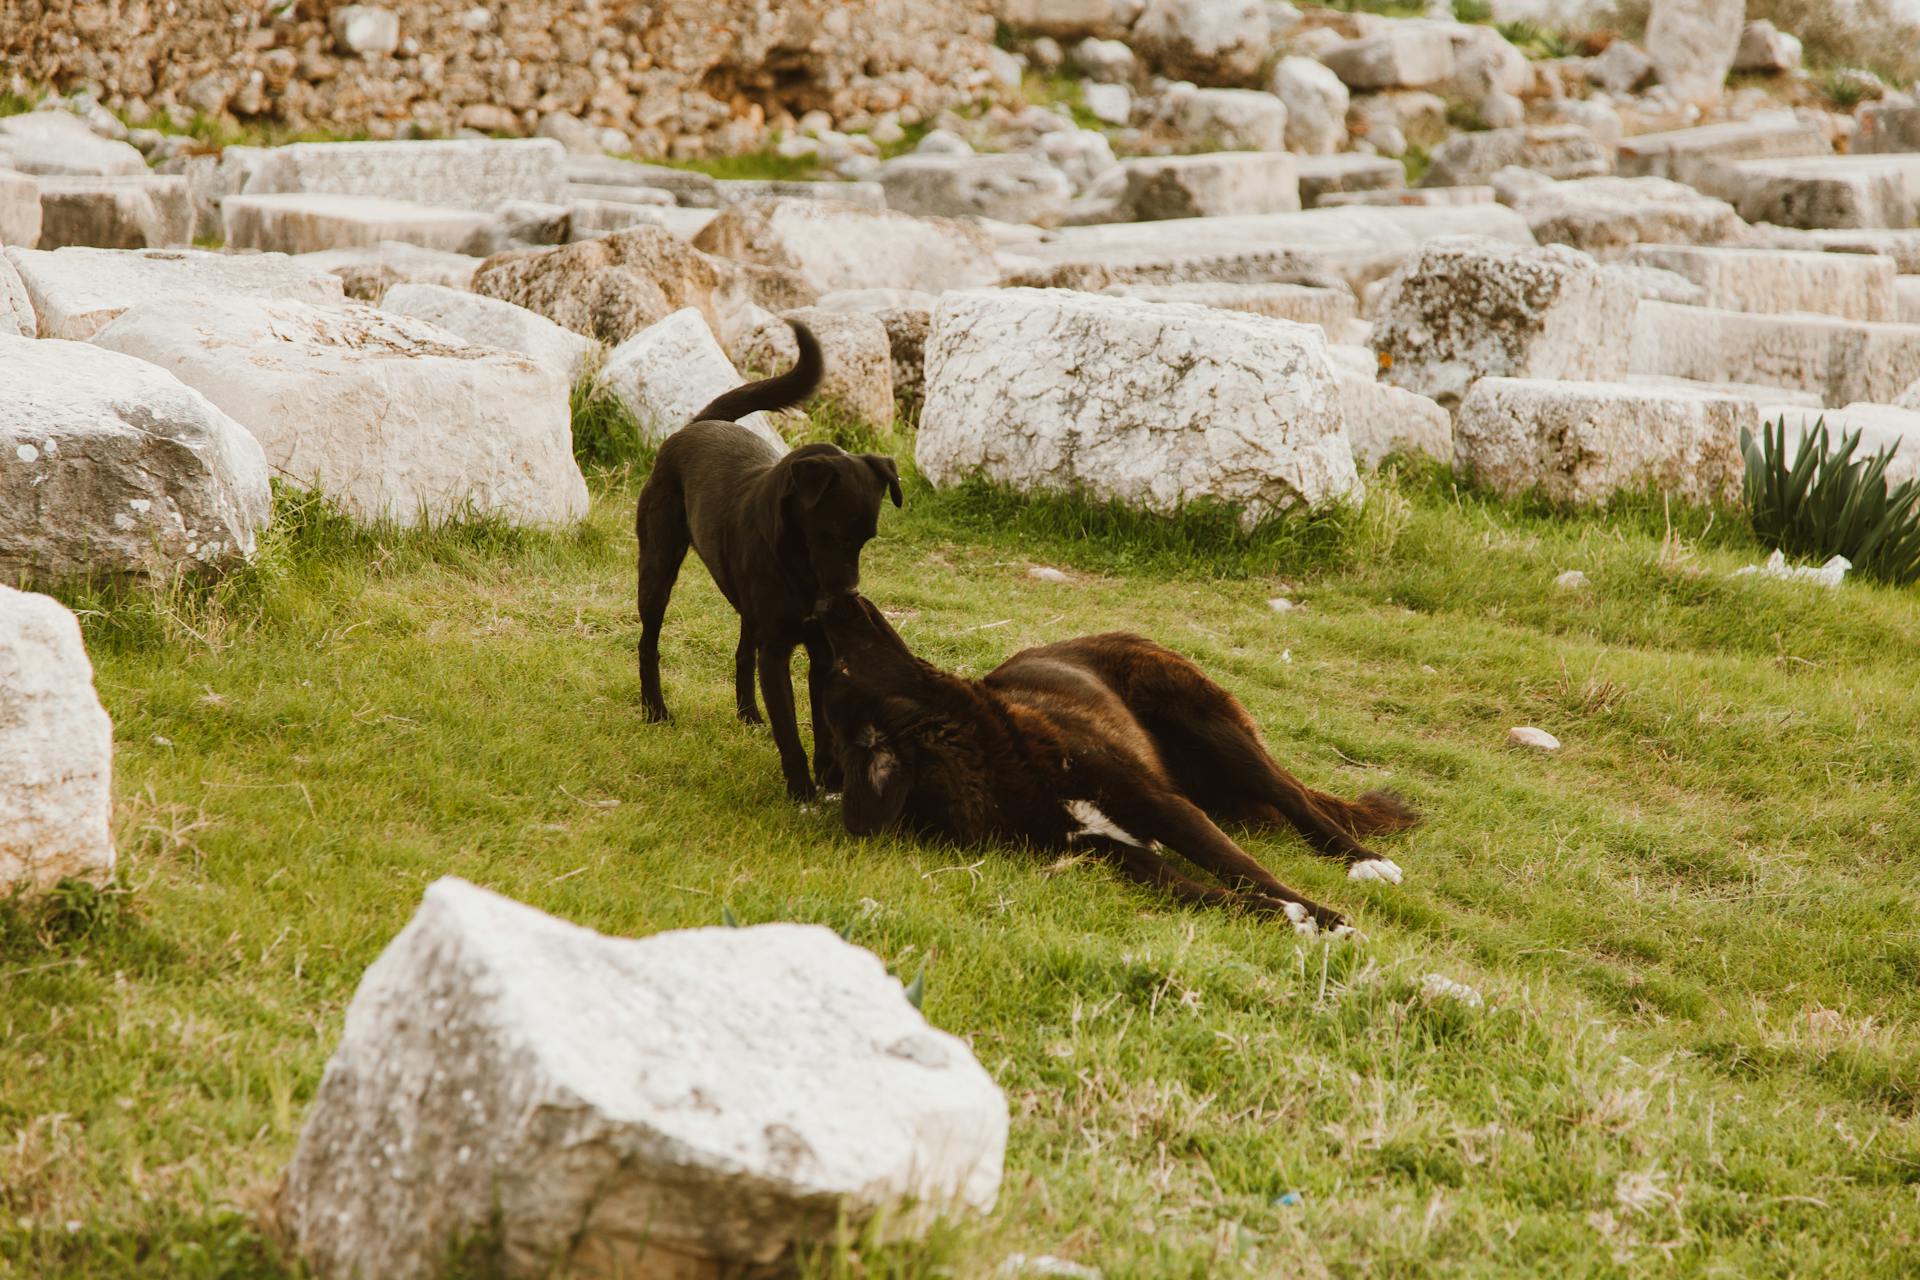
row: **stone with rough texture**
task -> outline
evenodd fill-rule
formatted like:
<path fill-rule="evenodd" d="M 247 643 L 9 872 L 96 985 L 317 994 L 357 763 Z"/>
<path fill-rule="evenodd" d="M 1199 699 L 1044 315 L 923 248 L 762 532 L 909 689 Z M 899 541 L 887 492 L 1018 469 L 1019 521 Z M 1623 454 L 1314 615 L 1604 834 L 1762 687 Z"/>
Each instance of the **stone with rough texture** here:
<path fill-rule="evenodd" d="M 0 489 L 0 580 L 18 583 L 141 577 L 164 580 L 181 571 L 232 569 L 253 553 L 257 534 L 270 520 L 269 472 L 260 447 L 244 428 L 169 373 L 137 359 L 66 340 L 0 336 Z"/>
<path fill-rule="evenodd" d="M 1738 51 L 1745 22 L 1745 0 L 1651 0 L 1646 29 L 1646 50 L 1654 63 L 1660 83 L 1683 102 L 1718 102 Z"/>
<path fill-rule="evenodd" d="M 1674 272 L 1640 264 L 1615 262 L 1606 267 L 1610 274 L 1626 282 L 1638 300 L 1654 300 L 1692 305 L 1702 305 L 1706 295 L 1705 290 L 1687 278 Z"/>
<path fill-rule="evenodd" d="M 544 524 L 576 519 L 586 511 L 586 487 L 572 456 L 568 384 L 561 375 L 520 356 L 474 346 L 430 324 L 354 303 L 326 309 L 295 301 L 219 296 L 193 302 L 166 300 L 134 306 L 94 336 L 93 343 L 159 364 L 221 407 L 257 438 L 276 474 L 326 495 L 359 520 L 409 526 L 473 512 L 523 524 Z"/>
<path fill-rule="evenodd" d="M 1851 154 L 1905 153 L 1920 152 L 1920 104 L 1900 101 L 1881 101 L 1862 104 L 1858 114 L 1859 127 L 1850 145 Z"/>
<path fill-rule="evenodd" d="M 304 262 L 277 254 L 230 255 L 190 249 L 119 251 L 84 248 L 63 248 L 56 251 L 10 250 L 7 255 L 31 297 L 40 337 L 85 341 L 132 305 L 162 298 L 189 300 L 210 295 L 239 295 L 292 299 L 323 305 L 342 302 L 343 294 L 339 279 Z"/>
<path fill-rule="evenodd" d="M 1538 242 L 1565 244 L 1602 257 L 1616 256 L 1639 244 L 1720 245 L 1741 241 L 1748 228 L 1731 205 L 1676 182 L 1658 178 L 1595 177 L 1544 184 L 1521 193 L 1508 202 L 1524 217 Z"/>
<path fill-rule="evenodd" d="M 1903 274 L 1920 274 L 1920 228 L 1902 229 L 1819 229 L 1793 234 L 1793 243 L 1780 246 L 1787 248 L 1812 248 L 1830 252 L 1888 256 L 1896 265 L 1896 270 Z"/>
<path fill-rule="evenodd" d="M 32 338 L 37 336 L 38 323 L 29 292 L 10 258 L 0 256 L 0 335 Z"/>
<path fill-rule="evenodd" d="M 1073 491 L 1166 514 L 1203 498 L 1238 508 L 1247 522 L 1296 505 L 1318 506 L 1352 491 L 1358 483 L 1324 335 L 1316 328 L 1229 311 L 1058 291 L 1006 290 L 948 293 L 936 306 L 926 354 L 926 384 L 916 449 L 916 465 L 938 487 L 978 475 L 1023 491 Z"/>
<path fill-rule="evenodd" d="M 818 292 L 783 263 L 769 266 L 745 264 L 705 253 L 661 228 L 637 227 L 594 240 L 553 249 L 516 251 L 490 257 L 473 276 L 473 291 L 530 309 L 564 326 L 613 346 L 686 306 L 698 307 L 710 327 L 724 338 L 741 334 L 758 324 L 753 308 L 778 311 L 813 303 Z"/>
<path fill-rule="evenodd" d="M 1787 405 L 1817 409 L 1821 407 L 1822 401 L 1816 393 L 1784 388 L 1737 382 L 1700 380 L 1652 374 L 1631 373 L 1626 380 L 1631 385 L 1709 393 L 1747 399 L 1758 405 Z"/>
<path fill-rule="evenodd" d="M 1299 186 L 1293 157 L 1281 152 L 1248 152 L 1220 151 L 1188 156 L 1130 158 L 1121 162 L 1126 184 L 1116 211 L 1119 217 L 1142 221 L 1294 211 L 1300 208 Z"/>
<path fill-rule="evenodd" d="M 1440 24 L 1453 47 L 1454 68 L 1451 74 L 1432 86 L 1432 91 L 1454 100 L 1477 102 L 1491 96 L 1516 97 L 1532 93 L 1534 79 L 1533 70 L 1525 54 L 1511 44 L 1493 27 L 1475 23 L 1453 22 Z"/>
<path fill-rule="evenodd" d="M 1770 20 L 1747 21 L 1742 31 L 1732 68 L 1735 72 L 1774 73 L 1793 71 L 1799 67 L 1803 50 L 1801 41 L 1795 36 L 1779 31 Z"/>
<path fill-rule="evenodd" d="M 1899 321 L 1893 262 L 1876 256 L 1646 243 L 1629 251 L 1628 261 L 1681 274 L 1701 288 L 1700 306 L 1757 313 L 1809 312 L 1867 321 Z"/>
<path fill-rule="evenodd" d="M 346 247 L 370 247 L 386 242 L 400 242 L 448 252 L 459 252 L 487 235 L 492 219 L 484 213 L 373 196 L 302 193 L 228 196 L 221 204 L 227 247 L 302 254 Z"/>
<path fill-rule="evenodd" d="M 1920 326 L 1858 321 L 1809 314 L 1757 315 L 1718 309 L 1646 302 L 1633 317 L 1631 371 L 1711 381 L 1733 381 L 1811 391 L 1829 406 L 1856 402 L 1889 403 L 1920 374 Z"/>
<path fill-rule="evenodd" d="M 336 43 L 342 51 L 371 57 L 392 54 L 398 46 L 400 37 L 399 17 L 394 11 L 382 7 L 366 5 L 346 5 L 335 9 L 329 15 L 330 29 Z"/>
<path fill-rule="evenodd" d="M 1459 134 L 1437 148 L 1419 186 L 1432 187 L 1487 184 L 1494 174 L 1506 166 L 1520 166 L 1560 180 L 1606 175 L 1612 166 L 1606 151 L 1588 131 L 1575 125 L 1517 127 Z"/>
<path fill-rule="evenodd" d="M 1454 425 L 1455 463 L 1476 482 L 1508 497 L 1534 492 L 1557 504 L 1586 505 L 1649 487 L 1695 503 L 1738 499 L 1744 471 L 1740 443 L 1741 429 L 1758 430 L 1756 406 L 1746 399 L 1614 382 L 1576 382 L 1492 377 L 1479 380 L 1461 403 Z"/>
<path fill-rule="evenodd" d="M 1311 58 L 1290 56 L 1280 59 L 1269 82 L 1270 91 L 1287 106 L 1285 141 L 1288 151 L 1304 154 L 1331 154 L 1341 151 L 1348 139 L 1346 119 L 1351 94 L 1339 77 L 1323 64 Z"/>
<path fill-rule="evenodd" d="M 438 250 L 389 240 L 374 246 L 329 250 L 293 256 L 295 262 L 327 272 L 341 281 L 347 297 L 376 304 L 393 286 L 404 283 L 425 283 L 467 291 L 483 259 L 466 254 Z"/>
<path fill-rule="evenodd" d="M 787 924 L 682 930 L 640 939 L 608 938 L 450 877 L 429 885 L 417 913 L 364 973 L 302 1130 L 278 1203 L 293 1246 L 321 1280 L 435 1275 L 459 1246 L 490 1274 L 697 1277 L 769 1274 L 803 1244 L 824 1245 L 882 1214 L 881 1239 L 918 1235 L 934 1215 L 990 1210 L 999 1191 L 1008 1121 L 1005 1098 L 962 1040 L 928 1026 L 877 957 L 818 926 Z"/>
<path fill-rule="evenodd" d="M 1641 49 L 1624 39 L 1616 39 L 1599 55 L 1589 60 L 1586 66 L 1586 76 L 1595 84 L 1612 93 L 1622 94 L 1631 93 L 1645 86 L 1655 75 L 1655 62 Z"/>
<path fill-rule="evenodd" d="M 992 0 L 990 8 L 996 18 L 1014 30 L 1064 39 L 1093 38 L 1108 39 L 1125 36 L 1144 7 L 1144 0 Z"/>
<path fill-rule="evenodd" d="M 1396 23 L 1383 32 L 1333 45 L 1320 58 L 1348 88 L 1367 91 L 1397 88 L 1418 88 L 1447 80 L 1454 72 L 1454 46 L 1446 30 L 1440 24 Z"/>
<path fill-rule="evenodd" d="M 878 287 L 919 289 L 931 292 L 993 284 L 999 275 L 991 240 L 980 230 L 953 220 L 924 218 L 825 202 L 777 200 L 727 209 L 706 226 L 693 241 L 700 250 L 729 259 L 796 271 L 816 293 Z"/>
<path fill-rule="evenodd" d="M 1898 275 L 1893 278 L 1896 312 L 1891 318 L 1909 324 L 1920 323 L 1920 275 Z"/>
<path fill-rule="evenodd" d="M 1746 221 L 1798 228 L 1911 228 L 1920 204 L 1920 155 L 1880 154 L 1749 160 L 1696 166 L 1688 180 L 1703 191 L 1734 201 Z"/>
<path fill-rule="evenodd" d="M 292 193 L 371 197 L 464 210 L 489 210 L 508 200 L 563 204 L 567 179 L 566 149 L 550 138 L 532 139 L 463 139 L 426 141 L 298 143 L 271 149 L 261 160 L 242 188 L 245 195 Z"/>
<path fill-rule="evenodd" d="M 1557 751 L 1561 745 L 1558 738 L 1544 730 L 1531 726 L 1515 726 L 1508 731 L 1508 740 L 1511 744 L 1546 751 Z"/>
<path fill-rule="evenodd" d="M 1322 209 L 1349 206 L 1402 207 L 1440 207 L 1474 205 L 1489 205 L 1495 203 L 1495 189 L 1490 186 L 1462 186 L 1454 187 L 1402 189 L 1388 188 L 1366 191 L 1330 192 L 1320 196 L 1313 206 Z"/>
<path fill-rule="evenodd" d="M 1341 372 L 1337 374 L 1345 428 L 1357 466 L 1371 471 L 1388 456 L 1397 453 L 1420 454 L 1451 465 L 1454 453 L 1452 418 L 1445 408 L 1429 398 L 1373 379 Z"/>
<path fill-rule="evenodd" d="M 793 368 L 799 354 L 788 319 L 805 323 L 817 337 L 823 353 L 825 368 L 818 394 L 831 400 L 858 422 L 883 433 L 891 429 L 894 415 L 894 387 L 891 360 L 891 342 L 887 326 L 877 315 L 863 311 L 835 311 L 816 307 L 791 310 L 752 333 L 734 352 L 736 363 L 754 377 L 764 377 Z"/>
<path fill-rule="evenodd" d="M 907 155 L 886 162 L 879 173 L 888 208 L 907 214 L 950 217 L 968 215 L 1008 222 L 1052 225 L 1059 220 L 1073 194 L 1068 178 L 1061 171 L 1038 156 L 1018 154 L 937 156 Z"/>
<path fill-rule="evenodd" d="M 77 618 L 56 599 L 0 585 L 0 898 L 18 891 L 47 891 L 67 877 L 102 882 L 114 872 L 115 854 L 110 828 L 112 806 L 112 723 L 99 699 Z"/>
<path fill-rule="evenodd" d="M 657 444 L 693 420 L 693 415 L 719 395 L 745 383 L 700 311 L 690 307 L 672 313 L 612 348 L 595 382 L 617 397 L 630 410 L 646 442 Z M 786 446 L 766 413 L 753 413 L 739 421 L 782 452 Z"/>
<path fill-rule="evenodd" d="M 148 172 L 144 156 L 127 142 L 100 137 L 84 121 L 64 111 L 50 110 L 0 117 L 0 155 L 11 169 L 28 174 L 67 177 L 143 176 Z"/>
<path fill-rule="evenodd" d="M 1193 90 L 1179 97 L 1171 109 L 1171 125 L 1180 134 L 1182 145 L 1191 150 L 1260 151 L 1282 152 L 1286 147 L 1287 108 L 1282 100 L 1273 94 L 1249 89 L 1213 88 Z"/>
<path fill-rule="evenodd" d="M 0 151 L 0 247 L 8 246 L 32 249 L 38 244 L 42 223 L 39 184 L 32 176 L 5 168 L 5 153 Z"/>
<path fill-rule="evenodd" d="M 1631 323 L 1639 302 L 1629 284 L 1582 253 L 1560 246 L 1523 248 L 1478 237 L 1462 237 L 1432 242 L 1389 280 L 1377 308 L 1371 344 L 1382 357 L 1384 380 L 1453 406 L 1476 379 L 1492 376 L 1543 379 L 1610 379 L 1627 374 Z"/>
<path fill-rule="evenodd" d="M 83 245 L 114 250 L 191 244 L 194 233 L 192 205 L 184 178 L 142 174 L 134 177 L 44 177 L 38 180 L 42 221 L 37 244 L 44 249 Z"/>
<path fill-rule="evenodd" d="M 1332 155 L 1304 156 L 1297 160 L 1298 187 L 1302 206 L 1315 208 L 1332 195 L 1363 192 L 1401 190 L 1404 186 L 1406 168 L 1397 161 L 1358 153 L 1341 153 Z"/>
<path fill-rule="evenodd" d="M 1249 84 L 1260 74 L 1274 42 L 1271 23 L 1259 0 L 1148 0 L 1143 11 L 1132 27 L 1128 42 L 1160 72 L 1171 78 L 1214 84 Z"/>
<path fill-rule="evenodd" d="M 381 310 L 427 322 L 479 346 L 520 354 L 557 373 L 571 384 L 594 368 L 601 353 L 601 345 L 592 338 L 573 332 L 526 308 L 479 294 L 426 283 L 400 283 L 389 289 L 379 303 Z"/>
<path fill-rule="evenodd" d="M 1831 155 L 1832 147 L 1819 129 L 1787 112 L 1773 112 L 1744 121 L 1715 124 L 1623 138 L 1617 146 L 1615 169 L 1620 176 L 1656 176 L 1691 183 L 1693 168 L 1703 162 L 1726 163 L 1740 160 Z"/>
<path fill-rule="evenodd" d="M 1348 290 L 1273 282 L 1247 283 L 1194 283 L 1163 285 L 1117 284 L 1100 291 L 1112 296 L 1137 298 L 1144 301 L 1185 303 L 1238 311 L 1299 323 L 1318 325 L 1328 333 L 1330 341 L 1338 342 L 1356 318 L 1356 300 Z"/>

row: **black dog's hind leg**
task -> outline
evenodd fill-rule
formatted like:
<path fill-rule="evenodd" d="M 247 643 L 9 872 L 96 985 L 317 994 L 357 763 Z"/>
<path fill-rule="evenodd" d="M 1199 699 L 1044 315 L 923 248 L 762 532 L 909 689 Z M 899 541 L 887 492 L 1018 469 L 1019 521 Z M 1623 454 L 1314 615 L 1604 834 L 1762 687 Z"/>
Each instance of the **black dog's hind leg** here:
<path fill-rule="evenodd" d="M 764 722 L 757 706 L 754 690 L 755 645 L 752 625 L 743 615 L 740 622 L 740 631 L 735 657 L 735 687 L 738 718 L 744 723 L 755 726 Z"/>
<path fill-rule="evenodd" d="M 642 629 L 638 647 L 638 660 L 644 716 L 648 721 L 665 721 L 671 719 L 661 692 L 659 662 L 659 635 L 671 592 L 691 541 L 680 494 L 657 493 L 651 480 L 639 499 L 636 514 L 636 535 L 638 539 L 638 608 Z"/>
<path fill-rule="evenodd" d="M 791 645 L 782 641 L 762 642 L 757 650 L 761 693 L 765 701 L 767 717 L 780 757 L 789 797 L 797 801 L 812 801 L 816 792 L 798 729 L 790 673 Z"/>

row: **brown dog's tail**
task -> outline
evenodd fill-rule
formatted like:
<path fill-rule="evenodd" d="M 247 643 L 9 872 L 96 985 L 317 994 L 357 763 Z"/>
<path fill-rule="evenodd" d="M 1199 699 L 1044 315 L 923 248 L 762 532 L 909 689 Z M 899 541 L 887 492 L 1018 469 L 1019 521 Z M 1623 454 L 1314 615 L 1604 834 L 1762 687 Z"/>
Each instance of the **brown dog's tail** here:
<path fill-rule="evenodd" d="M 784 374 L 747 384 L 721 395 L 693 416 L 692 421 L 718 420 L 731 422 L 755 412 L 790 408 L 803 402 L 817 390 L 824 372 L 824 361 L 820 346 L 808 326 L 798 321 L 788 320 L 798 346 L 798 359 L 794 367 Z"/>
<path fill-rule="evenodd" d="M 1403 798 L 1390 790 L 1379 789 L 1365 792 L 1357 800 L 1349 802 L 1320 792 L 1316 797 L 1339 823 L 1356 837 L 1411 828 L 1419 824 L 1423 817 Z"/>

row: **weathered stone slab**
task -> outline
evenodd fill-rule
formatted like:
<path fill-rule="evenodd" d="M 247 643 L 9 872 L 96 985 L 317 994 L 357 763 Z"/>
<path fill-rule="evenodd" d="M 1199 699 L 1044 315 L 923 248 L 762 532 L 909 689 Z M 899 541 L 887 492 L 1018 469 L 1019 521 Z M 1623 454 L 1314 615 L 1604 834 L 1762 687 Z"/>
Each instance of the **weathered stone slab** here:
<path fill-rule="evenodd" d="M 375 303 L 396 285 L 406 283 L 432 284 L 459 290 L 468 289 L 483 259 L 467 254 L 440 250 L 387 240 L 371 247 L 344 248 L 294 255 L 294 262 L 329 273 L 342 281 L 348 297 L 368 303 Z"/>
<path fill-rule="evenodd" d="M 1516 165 L 1559 180 L 1606 175 L 1612 166 L 1606 151 L 1588 131 L 1577 125 L 1522 126 L 1457 134 L 1434 151 L 1431 164 L 1418 185 L 1429 187 L 1486 185 L 1501 168 Z"/>
<path fill-rule="evenodd" d="M 20 172 L 53 177 L 102 177 L 146 175 L 146 161 L 138 150 L 127 143 L 98 136 L 84 121 L 66 111 L 48 110 L 0 117 L 0 155 L 8 157 L 4 166 Z"/>
<path fill-rule="evenodd" d="M 640 330 L 611 350 L 596 380 L 598 386 L 617 397 L 632 414 L 646 443 L 657 444 L 693 420 L 693 415 L 718 396 L 745 383 L 700 311 L 688 306 Z M 787 446 L 767 413 L 752 413 L 738 421 L 782 452 Z"/>
<path fill-rule="evenodd" d="M 344 301 L 340 280 L 308 263 L 279 254 L 226 254 L 187 249 L 120 251 L 70 247 L 57 250 L 10 250 L 6 255 L 20 275 L 38 319 L 38 336 L 85 341 L 132 305 L 164 298 L 190 300 L 217 294 L 290 299 L 325 305 Z"/>
<path fill-rule="evenodd" d="M 597 366 L 603 348 L 595 340 L 565 328 L 532 311 L 498 299 L 428 283 L 400 283 L 389 289 L 379 303 L 381 310 L 411 317 L 444 329 L 476 345 L 519 354 L 554 371 L 571 384 Z"/>
<path fill-rule="evenodd" d="M 1182 303 L 1221 308 L 1304 324 L 1316 324 L 1326 331 L 1331 342 L 1340 342 L 1357 317 L 1356 300 L 1349 290 L 1280 283 L 1198 283 L 1163 285 L 1117 284 L 1101 290 L 1109 296 L 1128 297 L 1146 301 Z"/>
<path fill-rule="evenodd" d="M 32 176 L 5 168 L 0 163 L 0 247 L 9 246 L 32 249 L 38 244 L 42 223 L 39 184 Z M 4 153 L 0 153 L 0 160 L 4 160 Z"/>
<path fill-rule="evenodd" d="M 1628 261 L 1675 272 L 1694 282 L 1704 291 L 1700 304 L 1710 307 L 1757 313 L 1810 312 L 1866 321 L 1899 321 L 1893 261 L 1876 256 L 1646 243 L 1629 250 Z"/>
<path fill-rule="evenodd" d="M 1856 321 L 1817 315 L 1755 315 L 1725 310 L 1645 302 L 1634 316 L 1631 367 L 1634 372 L 1788 387 L 1817 393 L 1824 404 L 1889 403 L 1920 374 L 1920 326 Z"/>
<path fill-rule="evenodd" d="M 1397 190 L 1405 186 L 1405 168 L 1398 162 L 1387 158 L 1354 153 L 1297 157 L 1295 166 L 1301 203 L 1306 208 L 1317 207 L 1335 194 Z"/>
<path fill-rule="evenodd" d="M 1757 429 L 1758 416 L 1751 400 L 1614 382 L 1556 381 L 1492 377 L 1479 380 L 1461 403 L 1454 425 L 1455 462 L 1474 481 L 1508 497 L 1535 492 L 1555 503 L 1584 506 L 1650 487 L 1691 502 L 1732 501 L 1740 496 L 1743 474 L 1740 432 Z"/>
<path fill-rule="evenodd" d="M 298 143 L 271 149 L 245 183 L 245 196 L 297 193 L 369 197 L 462 210 L 489 210 L 506 201 L 562 202 L 567 179 L 567 156 L 561 144 L 551 139 L 480 139 L 376 142 Z"/>
<path fill-rule="evenodd" d="M 1857 117 L 1859 126 L 1850 146 L 1851 154 L 1906 153 L 1920 152 L 1920 106 L 1909 102 L 1882 101 L 1862 104 Z"/>
<path fill-rule="evenodd" d="M 1729 164 L 1696 166 L 1689 181 L 1704 191 L 1733 201 L 1746 221 L 1804 228 L 1909 228 L 1915 221 L 1916 201 L 1920 201 L 1920 155 L 1850 155 L 1733 162 Z"/>
<path fill-rule="evenodd" d="M 791 310 L 765 324 L 738 345 L 735 355 L 738 365 L 755 376 L 767 376 L 793 368 L 799 353 L 789 321 L 805 322 L 820 344 L 825 367 L 818 394 L 834 403 L 855 421 L 883 434 L 891 430 L 894 418 L 894 383 L 891 359 L 891 340 L 887 326 L 878 315 L 858 310 L 831 310 L 815 307 Z"/>
<path fill-rule="evenodd" d="M 700 232 L 693 242 L 700 250 L 739 261 L 794 270 L 818 293 L 876 287 L 914 288 L 932 292 L 994 283 L 999 275 L 991 240 L 976 228 L 951 220 L 918 218 L 891 211 L 875 211 L 851 205 L 783 199 L 726 209 Z"/>
<path fill-rule="evenodd" d="M 1709 125 L 1625 138 L 1617 144 L 1615 171 L 1622 176 L 1656 176 L 1690 183 L 1692 167 L 1703 161 L 1726 163 L 1742 160 L 1829 155 L 1833 150 L 1820 130 L 1786 112 L 1755 117 L 1747 121 Z"/>
<path fill-rule="evenodd" d="M 184 178 L 145 175 L 128 177 L 44 177 L 39 180 L 41 223 L 38 245 L 49 250 L 67 246 L 87 246 L 108 249 L 134 249 L 191 244 L 194 234 L 192 206 Z"/>
<path fill-rule="evenodd" d="M 1319 59 L 1351 89 L 1370 91 L 1395 88 L 1418 88 L 1444 81 L 1453 75 L 1455 67 L 1454 46 L 1447 31 L 1438 23 L 1395 23 L 1382 32 L 1334 45 L 1322 51 Z"/>
<path fill-rule="evenodd" d="M 962 1041 L 928 1025 L 875 956 L 819 926 L 786 924 L 676 931 L 633 940 L 601 936 L 450 877 L 430 885 L 415 916 L 364 974 L 303 1127 L 278 1203 L 294 1249 L 319 1280 L 435 1275 L 457 1250 L 490 1275 L 680 1277 L 767 1275 L 792 1267 L 797 1246 L 822 1246 L 881 1217 L 880 1239 L 915 1235 L 939 1215 L 989 1211 L 998 1196 L 1008 1121 L 1005 1098 Z"/>
<path fill-rule="evenodd" d="M 1537 185 L 1515 193 L 1509 202 L 1525 219 L 1538 242 L 1564 244 L 1603 257 L 1617 257 L 1639 244 L 1718 245 L 1742 242 L 1749 228 L 1730 204 L 1676 182 L 1658 178 L 1596 177 Z"/>
<path fill-rule="evenodd" d="M 1661 83 L 1683 102 L 1717 102 L 1738 50 L 1745 19 L 1745 0 L 1651 0 L 1646 27 L 1646 48 Z"/>
<path fill-rule="evenodd" d="M 1125 184 L 1118 211 L 1121 217 L 1142 221 L 1295 211 L 1301 207 L 1294 157 L 1281 152 L 1220 152 L 1185 156 L 1131 158 L 1122 162 Z"/>
<path fill-rule="evenodd" d="M 460 252 L 485 236 L 492 223 L 488 214 L 373 196 L 295 193 L 262 195 L 249 194 L 226 197 L 221 206 L 228 248 L 303 253 L 350 247 L 371 247 L 387 242 L 400 242 L 448 252 Z"/>
<path fill-rule="evenodd" d="M 886 194 L 886 207 L 908 214 L 947 217 L 974 216 L 1009 222 L 1047 226 L 1057 223 L 1074 194 L 1064 173 L 1038 156 L 1017 154 L 941 156 L 905 155 L 886 162 L 881 168 L 879 181 Z"/>

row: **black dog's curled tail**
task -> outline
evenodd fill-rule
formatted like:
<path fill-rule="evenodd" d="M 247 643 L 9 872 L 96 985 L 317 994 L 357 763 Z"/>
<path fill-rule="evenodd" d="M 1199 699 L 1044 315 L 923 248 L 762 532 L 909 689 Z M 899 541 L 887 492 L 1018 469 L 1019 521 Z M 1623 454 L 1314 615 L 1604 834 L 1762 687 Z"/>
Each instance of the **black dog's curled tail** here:
<path fill-rule="evenodd" d="M 787 320 L 798 346 L 798 361 L 787 373 L 747 384 L 723 394 L 695 414 L 692 421 L 735 421 L 751 413 L 790 408 L 803 402 L 817 390 L 824 372 L 824 361 L 820 346 L 808 326 L 796 320 Z"/>

